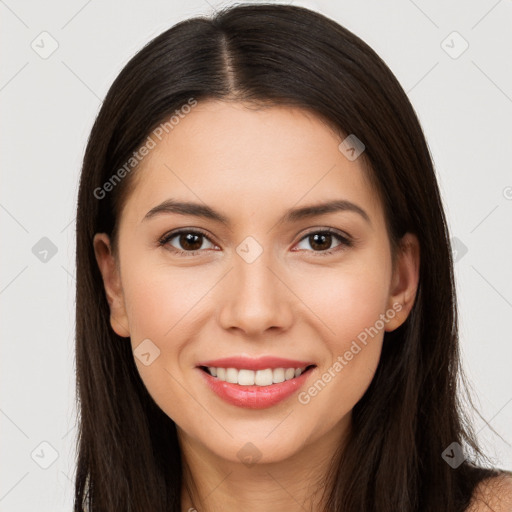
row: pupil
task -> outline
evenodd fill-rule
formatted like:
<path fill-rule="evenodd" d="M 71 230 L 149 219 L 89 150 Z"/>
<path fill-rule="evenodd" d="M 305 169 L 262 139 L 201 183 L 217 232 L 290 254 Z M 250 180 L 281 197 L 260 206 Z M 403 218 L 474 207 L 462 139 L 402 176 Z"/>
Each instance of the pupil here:
<path fill-rule="evenodd" d="M 331 239 L 332 235 L 328 234 L 316 234 L 309 237 L 313 239 L 313 241 L 311 245 L 315 250 L 315 246 L 317 246 L 316 248 L 320 250 L 330 249 L 329 248 L 331 244 Z M 327 247 L 321 247 L 323 246 L 321 245 L 326 243 L 327 240 Z"/>
<path fill-rule="evenodd" d="M 196 250 L 200 249 L 201 245 L 201 243 L 200 239 L 201 235 L 197 235 L 189 233 L 190 234 L 182 235 L 180 238 L 180 242 L 182 246 L 186 249 L 191 250 Z M 197 245 L 198 246 L 194 246 L 194 239 L 195 241 L 195 245 Z"/>

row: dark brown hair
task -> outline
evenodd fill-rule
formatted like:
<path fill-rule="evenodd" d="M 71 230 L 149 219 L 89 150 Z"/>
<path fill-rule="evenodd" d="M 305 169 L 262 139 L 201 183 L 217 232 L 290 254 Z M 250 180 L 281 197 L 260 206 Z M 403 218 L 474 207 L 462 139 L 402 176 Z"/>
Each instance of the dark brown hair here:
<path fill-rule="evenodd" d="M 405 324 L 384 337 L 381 360 L 371 385 L 353 410 L 353 430 L 345 450 L 333 457 L 329 481 L 325 483 L 325 510 L 349 512 L 463 512 L 477 483 L 494 473 L 475 464 L 482 457 L 468 421 L 464 417 L 459 386 L 463 381 L 459 359 L 456 298 L 449 236 L 431 156 L 414 109 L 392 72 L 373 50 L 358 37 L 325 16 L 300 7 L 262 4 L 233 6 L 208 17 L 184 20 L 154 39 L 130 60 L 111 86 L 92 129 L 84 157 L 77 209 L 76 361 L 79 426 L 75 511 L 80 511 L 85 502 L 91 512 L 179 512 L 183 467 L 174 423 L 154 402 L 139 376 L 129 341 L 116 335 L 109 324 L 109 309 L 92 244 L 95 233 L 115 234 L 119 216 L 137 169 L 109 188 L 104 187 L 160 123 L 192 98 L 242 101 L 258 105 L 288 105 L 310 110 L 344 134 L 354 134 L 367 146 L 362 157 L 369 178 L 381 197 L 393 249 L 406 232 L 417 234 L 421 257 L 419 285 L 414 306 Z M 451 443 L 460 443 L 468 458 L 454 469 L 440 455 Z"/>

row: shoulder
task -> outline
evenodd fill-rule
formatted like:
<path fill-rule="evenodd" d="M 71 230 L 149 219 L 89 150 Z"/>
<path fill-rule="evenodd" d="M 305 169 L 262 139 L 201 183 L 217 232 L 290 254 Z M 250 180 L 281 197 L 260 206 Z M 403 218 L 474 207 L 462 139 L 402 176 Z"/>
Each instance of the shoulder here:
<path fill-rule="evenodd" d="M 471 503 L 466 512 L 512 512 L 512 472 L 504 472 L 504 474 L 484 480 L 477 486 L 474 492 Z"/>

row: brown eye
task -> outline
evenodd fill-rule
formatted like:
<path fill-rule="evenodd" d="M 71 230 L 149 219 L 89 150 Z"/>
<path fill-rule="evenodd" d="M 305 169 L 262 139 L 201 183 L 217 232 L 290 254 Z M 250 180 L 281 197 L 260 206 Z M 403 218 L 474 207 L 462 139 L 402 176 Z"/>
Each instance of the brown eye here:
<path fill-rule="evenodd" d="M 182 234 L 178 235 L 178 239 L 179 243 L 183 249 L 187 250 L 191 250 L 191 251 L 200 249 L 202 245 L 202 235 L 189 233 L 190 234 Z"/>
<path fill-rule="evenodd" d="M 347 237 L 341 235 L 330 230 L 319 231 L 311 232 L 304 237 L 303 238 L 300 243 L 308 242 L 306 243 L 311 248 L 298 246 L 299 248 L 322 254 L 330 254 L 336 251 L 341 250 L 352 245 L 351 240 Z M 333 246 L 333 242 L 337 241 L 338 243 Z"/>
<path fill-rule="evenodd" d="M 327 250 L 331 248 L 332 239 L 334 238 L 329 234 L 320 233 L 318 234 L 309 235 L 309 240 L 311 247 L 315 250 L 321 250 L 319 251 Z"/>
<path fill-rule="evenodd" d="M 174 232 L 164 236 L 160 241 L 160 245 L 170 248 L 170 250 L 179 254 L 192 255 L 204 249 L 214 248 L 215 246 L 202 232 L 190 231 L 186 231 Z M 210 244 L 210 247 L 203 247 L 205 241 Z"/>

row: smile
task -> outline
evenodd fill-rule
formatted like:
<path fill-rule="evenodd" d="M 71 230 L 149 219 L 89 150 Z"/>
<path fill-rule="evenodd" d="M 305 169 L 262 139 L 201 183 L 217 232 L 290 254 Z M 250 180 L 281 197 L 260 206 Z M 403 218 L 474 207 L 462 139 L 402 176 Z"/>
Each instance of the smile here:
<path fill-rule="evenodd" d="M 274 369 L 270 368 L 259 370 L 229 368 L 217 367 L 202 367 L 203 370 L 208 372 L 213 377 L 221 381 L 244 386 L 258 386 L 263 387 L 284 382 L 298 377 L 310 367 L 298 368 L 286 368 L 282 367 Z"/>
<path fill-rule="evenodd" d="M 300 389 L 316 368 L 315 364 L 299 361 L 270 357 L 255 359 L 238 357 L 205 362 L 195 367 L 200 371 L 200 375 L 210 390 L 227 403 L 239 407 L 253 409 L 262 409 L 274 406 L 289 397 Z"/>

